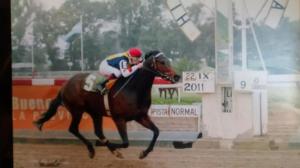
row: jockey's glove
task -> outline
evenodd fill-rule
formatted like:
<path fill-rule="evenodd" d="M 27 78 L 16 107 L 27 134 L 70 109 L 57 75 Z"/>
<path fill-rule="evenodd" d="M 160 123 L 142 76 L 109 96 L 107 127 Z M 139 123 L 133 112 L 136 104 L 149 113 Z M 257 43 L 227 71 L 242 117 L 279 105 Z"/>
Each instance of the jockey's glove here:
<path fill-rule="evenodd" d="M 137 68 L 139 68 L 143 67 L 143 63 L 139 63 L 135 66 L 137 66 Z"/>

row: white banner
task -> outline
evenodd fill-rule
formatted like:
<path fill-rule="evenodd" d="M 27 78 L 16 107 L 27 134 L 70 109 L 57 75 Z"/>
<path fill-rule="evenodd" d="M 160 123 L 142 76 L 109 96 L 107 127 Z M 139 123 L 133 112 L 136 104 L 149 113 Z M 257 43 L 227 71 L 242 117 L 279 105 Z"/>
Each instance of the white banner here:
<path fill-rule="evenodd" d="M 189 117 L 196 118 L 200 116 L 201 108 L 201 106 L 199 105 L 151 105 L 151 106 L 148 113 L 149 113 L 150 116 L 155 117 Z"/>
<path fill-rule="evenodd" d="M 288 0 L 273 0 L 267 15 L 265 18 L 265 24 L 274 29 L 276 29 L 279 24 L 281 19 L 283 16 L 287 6 L 288 2 Z"/>
<path fill-rule="evenodd" d="M 213 71 L 202 72 L 200 71 L 185 71 L 187 72 L 183 72 L 183 90 L 184 92 L 193 93 L 214 93 L 215 91 L 215 72 Z"/>
<path fill-rule="evenodd" d="M 167 4 L 174 19 L 187 37 L 190 41 L 194 41 L 196 39 L 200 36 L 201 32 L 196 26 L 192 21 L 191 23 L 189 16 L 188 16 L 186 11 L 180 0 L 167 0 Z"/>

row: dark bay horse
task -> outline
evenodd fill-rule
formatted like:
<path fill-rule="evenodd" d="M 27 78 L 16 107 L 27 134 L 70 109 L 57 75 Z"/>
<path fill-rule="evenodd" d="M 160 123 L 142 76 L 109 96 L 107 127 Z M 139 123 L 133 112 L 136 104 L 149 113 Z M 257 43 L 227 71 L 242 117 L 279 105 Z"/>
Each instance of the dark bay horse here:
<path fill-rule="evenodd" d="M 102 127 L 102 116 L 108 116 L 105 110 L 103 97 L 100 93 L 94 92 L 89 92 L 83 89 L 86 77 L 89 75 L 88 73 L 78 74 L 69 79 L 69 80 L 61 89 L 55 99 L 52 100 L 47 111 L 40 116 L 40 118 L 33 123 L 41 130 L 44 123 L 56 114 L 57 108 L 63 104 L 72 115 L 72 120 L 69 129 L 69 131 L 83 142 L 86 146 L 89 152 L 89 157 L 93 158 L 95 154 L 93 144 L 79 133 L 79 126 L 83 113 L 86 112 L 90 115 L 93 121 L 94 129 L 96 135 L 99 139 L 97 142 L 108 147 L 111 152 L 118 157 L 123 158 L 122 154 L 117 150 L 120 148 L 127 148 L 129 144 L 126 125 L 127 122 L 133 120 L 145 127 L 153 131 L 153 137 L 147 149 L 140 153 L 140 157 L 141 159 L 145 157 L 152 151 L 160 131 L 151 120 L 148 114 L 148 111 L 151 104 L 151 90 L 155 76 L 159 76 L 174 83 L 178 81 L 180 77 L 172 68 L 168 59 L 161 51 L 151 51 L 145 54 L 145 60 L 143 64 L 143 67 L 127 78 L 120 77 L 115 83 L 108 94 L 109 105 L 110 109 L 111 117 L 115 123 L 122 140 L 122 144 L 112 143 L 105 138 Z"/>

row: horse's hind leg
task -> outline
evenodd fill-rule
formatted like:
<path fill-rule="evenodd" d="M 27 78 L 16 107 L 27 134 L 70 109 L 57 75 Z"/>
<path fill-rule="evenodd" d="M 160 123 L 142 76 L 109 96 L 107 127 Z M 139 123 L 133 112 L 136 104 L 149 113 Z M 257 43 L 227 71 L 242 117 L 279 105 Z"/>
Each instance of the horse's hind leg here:
<path fill-rule="evenodd" d="M 155 125 L 150 119 L 148 115 L 144 116 L 136 120 L 139 123 L 143 126 L 153 131 L 153 137 L 147 149 L 141 152 L 140 157 L 140 159 L 142 159 L 146 157 L 153 149 L 158 136 L 159 136 L 159 130 Z"/>
<path fill-rule="evenodd" d="M 70 132 L 75 136 L 81 140 L 86 146 L 89 152 L 89 157 L 92 158 L 94 157 L 95 153 L 95 151 L 91 143 L 92 142 L 90 142 L 80 134 L 79 129 L 79 124 L 83 114 L 82 112 L 74 111 L 70 111 L 72 115 L 72 120 L 69 128 L 69 132 Z"/>
<path fill-rule="evenodd" d="M 61 95 L 62 94 L 58 93 L 57 97 L 51 101 L 49 106 L 48 110 L 41 115 L 39 119 L 33 122 L 33 123 L 41 132 L 43 124 L 56 114 L 57 108 L 62 104 L 62 100 Z"/>

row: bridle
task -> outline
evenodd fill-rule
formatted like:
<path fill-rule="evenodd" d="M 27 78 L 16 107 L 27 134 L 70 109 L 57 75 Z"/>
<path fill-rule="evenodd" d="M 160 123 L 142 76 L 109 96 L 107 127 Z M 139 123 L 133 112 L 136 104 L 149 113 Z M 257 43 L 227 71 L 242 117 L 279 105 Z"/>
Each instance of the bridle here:
<path fill-rule="evenodd" d="M 163 78 L 164 79 L 174 82 L 176 81 L 171 77 L 168 75 L 161 72 L 157 70 L 156 59 L 157 58 L 161 56 L 163 56 L 165 55 L 161 52 L 160 52 L 158 53 L 154 56 L 152 56 L 152 64 L 151 64 L 153 68 L 154 69 L 151 69 L 145 66 L 143 66 L 143 70 L 144 69 L 150 72 Z"/>

